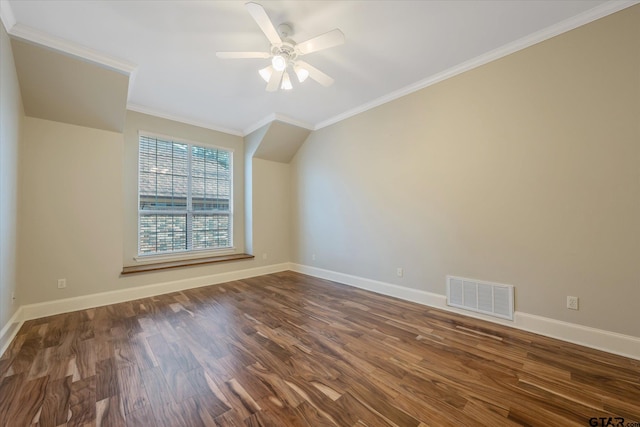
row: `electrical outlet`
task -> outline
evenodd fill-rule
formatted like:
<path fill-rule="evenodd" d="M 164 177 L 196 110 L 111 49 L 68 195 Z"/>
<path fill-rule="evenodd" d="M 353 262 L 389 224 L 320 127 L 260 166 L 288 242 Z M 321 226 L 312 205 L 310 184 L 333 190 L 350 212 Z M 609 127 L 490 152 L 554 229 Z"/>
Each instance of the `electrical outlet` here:
<path fill-rule="evenodd" d="M 263 253 L 262 255 L 262 259 L 265 260 L 267 260 L 268 256 L 267 253 Z"/>
<path fill-rule="evenodd" d="M 572 296 L 567 296 L 567 307 L 568 309 L 577 310 L 579 309 L 578 302 L 578 297 Z"/>
<path fill-rule="evenodd" d="M 403 268 L 399 267 L 396 269 L 396 273 L 398 277 L 403 277 Z"/>
<path fill-rule="evenodd" d="M 57 284 L 58 289 L 66 288 L 67 284 L 66 283 L 66 279 L 58 279 Z"/>
<path fill-rule="evenodd" d="M 316 254 L 312 254 L 312 260 L 315 261 L 316 259 Z"/>

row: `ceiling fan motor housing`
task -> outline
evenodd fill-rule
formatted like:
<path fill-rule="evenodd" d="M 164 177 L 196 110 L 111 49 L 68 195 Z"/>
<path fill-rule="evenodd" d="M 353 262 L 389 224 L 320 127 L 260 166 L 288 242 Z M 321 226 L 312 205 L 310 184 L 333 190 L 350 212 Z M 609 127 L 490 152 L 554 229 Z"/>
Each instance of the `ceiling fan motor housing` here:
<path fill-rule="evenodd" d="M 276 55 L 282 56 L 286 60 L 288 64 L 296 59 L 298 55 L 295 51 L 295 44 L 291 39 L 282 40 L 282 44 L 278 46 L 272 46 L 271 52 L 273 56 L 278 56 Z"/>

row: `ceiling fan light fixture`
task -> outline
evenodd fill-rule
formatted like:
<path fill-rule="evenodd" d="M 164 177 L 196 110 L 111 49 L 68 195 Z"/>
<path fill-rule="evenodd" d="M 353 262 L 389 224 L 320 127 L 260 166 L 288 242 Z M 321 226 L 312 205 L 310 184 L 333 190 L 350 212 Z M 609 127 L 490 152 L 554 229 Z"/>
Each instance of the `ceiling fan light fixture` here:
<path fill-rule="evenodd" d="M 302 67 L 298 65 L 297 64 L 294 68 L 295 72 L 299 82 L 302 83 L 309 77 L 309 71 Z"/>
<path fill-rule="evenodd" d="M 284 56 L 280 55 L 274 55 L 272 59 L 272 65 L 274 70 L 278 71 L 282 71 L 286 68 L 287 64 L 287 62 Z"/>
<path fill-rule="evenodd" d="M 283 76 L 281 87 L 281 89 L 286 90 L 291 90 L 293 87 L 288 73 L 286 71 Z"/>
<path fill-rule="evenodd" d="M 268 83 L 270 79 L 273 72 L 273 70 L 272 66 L 269 66 L 259 70 L 259 74 L 263 79 L 264 81 Z"/>
<path fill-rule="evenodd" d="M 297 60 L 301 56 L 344 44 L 345 36 L 338 28 L 299 43 L 290 38 L 292 34 L 291 24 L 283 23 L 276 28 L 263 7 L 254 1 L 250 1 L 245 4 L 246 9 L 269 41 L 270 49 L 265 52 L 216 52 L 216 56 L 220 58 L 230 58 L 251 59 L 255 58 L 270 59 L 271 65 L 259 70 L 259 74 L 267 83 L 265 90 L 269 92 L 275 92 L 280 89 L 285 90 L 293 89 L 291 76 L 287 69 L 295 73 L 297 80 L 301 83 L 309 78 L 326 87 L 330 86 L 334 81 L 331 77 L 306 62 Z"/>

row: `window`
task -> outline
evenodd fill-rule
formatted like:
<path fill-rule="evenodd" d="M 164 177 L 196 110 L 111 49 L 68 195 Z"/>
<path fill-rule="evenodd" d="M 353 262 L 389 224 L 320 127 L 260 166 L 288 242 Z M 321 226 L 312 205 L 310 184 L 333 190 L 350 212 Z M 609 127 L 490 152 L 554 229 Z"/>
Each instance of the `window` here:
<path fill-rule="evenodd" d="M 226 150 L 173 141 L 169 138 L 156 137 L 141 135 L 139 139 L 138 234 L 138 255 L 149 255 L 224 248 L 231 248 L 232 242 L 232 153 Z"/>

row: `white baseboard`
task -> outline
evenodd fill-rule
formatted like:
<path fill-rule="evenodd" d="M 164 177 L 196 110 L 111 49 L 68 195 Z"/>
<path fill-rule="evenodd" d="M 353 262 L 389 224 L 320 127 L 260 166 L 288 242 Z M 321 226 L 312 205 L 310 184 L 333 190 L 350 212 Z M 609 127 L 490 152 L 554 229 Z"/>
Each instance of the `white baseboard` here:
<path fill-rule="evenodd" d="M 514 321 L 503 320 L 446 306 L 446 296 L 439 294 L 400 286 L 388 283 L 295 263 L 278 264 L 144 286 L 77 297 L 21 306 L 0 332 L 0 356 L 4 352 L 17 333 L 24 321 L 57 314 L 85 309 L 169 293 L 188 289 L 290 270 L 390 296 L 459 314 L 488 321 L 554 338 L 635 359 L 640 361 L 640 338 L 516 311 Z"/>
<path fill-rule="evenodd" d="M 421 290 L 404 287 L 392 284 L 296 263 L 290 263 L 290 269 L 297 272 L 390 296 L 459 314 L 488 321 L 592 348 L 634 359 L 640 360 L 640 338 L 553 319 L 536 315 L 515 311 L 514 321 L 500 319 L 451 307 L 446 305 L 446 296 Z"/>
<path fill-rule="evenodd" d="M 14 314 L 4 326 L 0 332 L 0 356 L 2 356 L 6 350 L 17 334 L 17 333 L 24 322 L 23 317 L 23 311 L 22 307 L 19 307 Z"/>
<path fill-rule="evenodd" d="M 278 264 L 233 271 L 155 284 L 100 293 L 27 305 L 22 306 L 22 321 L 101 306 L 164 294 L 194 288 L 248 278 L 288 270 L 289 263 Z"/>

